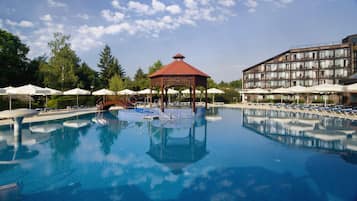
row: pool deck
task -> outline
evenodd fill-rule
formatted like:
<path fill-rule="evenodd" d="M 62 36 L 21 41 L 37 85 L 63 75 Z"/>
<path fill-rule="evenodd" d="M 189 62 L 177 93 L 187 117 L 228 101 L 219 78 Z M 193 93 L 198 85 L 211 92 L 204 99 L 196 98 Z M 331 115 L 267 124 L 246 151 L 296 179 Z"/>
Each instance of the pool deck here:
<path fill-rule="evenodd" d="M 94 107 L 90 108 L 89 108 L 74 110 L 76 109 L 68 110 L 58 110 L 45 112 L 41 112 L 37 115 L 32 117 L 26 118 L 24 118 L 23 122 L 25 123 L 34 122 L 38 122 L 54 120 L 67 118 L 72 117 L 79 115 L 81 115 L 95 113 L 97 112 L 97 109 Z M 3 125 L 7 125 L 12 124 L 12 120 L 10 119 L 3 119 L 5 120 L 0 120 L 0 126 Z"/>
<path fill-rule="evenodd" d="M 312 114 L 323 116 L 340 118 L 353 120 L 357 120 L 357 115 L 345 114 L 341 113 L 329 112 L 324 112 L 313 110 L 305 110 L 289 108 L 280 107 L 276 107 L 266 104 L 243 103 L 242 103 L 238 103 L 234 104 L 230 104 L 216 105 L 209 104 L 209 107 L 219 107 L 232 108 L 249 109 L 253 109 L 270 110 L 281 111 L 290 112 L 294 112 Z"/>

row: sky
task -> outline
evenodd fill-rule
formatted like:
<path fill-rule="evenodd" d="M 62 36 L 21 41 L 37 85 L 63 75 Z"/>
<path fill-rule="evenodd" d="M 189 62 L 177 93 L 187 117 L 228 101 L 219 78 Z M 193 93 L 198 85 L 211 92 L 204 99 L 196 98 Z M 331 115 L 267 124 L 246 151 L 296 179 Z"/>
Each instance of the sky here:
<path fill-rule="evenodd" d="M 0 28 L 15 34 L 26 44 L 31 48 L 28 57 L 32 58 L 43 55 L 51 55 L 47 44 L 53 37 L 53 33 L 60 32 L 71 36 L 71 45 L 81 59 L 96 70 L 100 52 L 106 43 L 111 47 L 113 55 L 117 57 L 129 76 L 133 76 L 139 67 L 145 70 L 157 60 L 161 60 L 164 64 L 171 63 L 173 54 L 180 53 L 187 57 L 185 61 L 210 75 L 216 81 L 230 81 L 240 79 L 242 74 L 242 70 L 293 47 L 315 44 L 338 42 L 343 38 L 348 35 L 357 33 L 357 0 L 99 0 L 0 0 Z"/>

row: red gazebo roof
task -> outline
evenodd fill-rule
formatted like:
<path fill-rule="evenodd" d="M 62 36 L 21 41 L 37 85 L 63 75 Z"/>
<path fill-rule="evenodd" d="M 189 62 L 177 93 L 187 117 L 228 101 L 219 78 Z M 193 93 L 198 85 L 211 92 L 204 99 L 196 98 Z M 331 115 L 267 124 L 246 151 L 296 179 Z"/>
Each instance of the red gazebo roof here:
<path fill-rule="evenodd" d="M 187 63 L 182 60 L 185 58 L 182 54 L 176 54 L 176 55 L 172 57 L 175 59 L 173 62 L 165 66 L 159 70 L 148 76 L 151 78 L 161 76 L 188 76 L 190 75 L 206 77 L 210 77 L 209 75 L 201 71 Z"/>

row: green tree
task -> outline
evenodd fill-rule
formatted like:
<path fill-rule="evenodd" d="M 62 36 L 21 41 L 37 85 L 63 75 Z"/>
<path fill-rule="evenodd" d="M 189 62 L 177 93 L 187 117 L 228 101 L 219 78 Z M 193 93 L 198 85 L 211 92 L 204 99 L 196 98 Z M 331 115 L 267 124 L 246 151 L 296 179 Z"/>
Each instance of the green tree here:
<path fill-rule="evenodd" d="M 1 70 L 0 77 L 0 86 L 15 85 L 24 84 L 24 78 L 31 75 L 27 74 L 28 59 L 26 56 L 30 49 L 23 43 L 21 41 L 18 36 L 16 36 L 4 30 L 0 29 L 0 66 Z"/>
<path fill-rule="evenodd" d="M 231 88 L 237 89 L 241 89 L 242 87 L 242 80 L 233 80 L 235 81 L 231 81 L 229 84 Z"/>
<path fill-rule="evenodd" d="M 213 79 L 212 78 L 208 78 L 207 81 L 208 88 L 216 88 L 217 86 L 217 85 Z"/>
<path fill-rule="evenodd" d="M 99 63 L 97 65 L 100 70 L 100 73 L 99 73 L 101 81 L 104 86 L 108 86 L 109 82 L 110 79 L 115 75 L 120 75 L 118 76 L 123 77 L 125 76 L 125 72 L 123 68 L 120 64 L 117 58 L 116 58 L 112 55 L 110 47 L 107 45 L 106 44 L 100 55 Z"/>
<path fill-rule="evenodd" d="M 140 90 L 146 88 L 150 87 L 149 86 L 150 81 L 148 77 L 147 78 L 147 73 L 146 75 L 140 67 L 136 72 L 134 76 L 133 89 L 136 90 Z"/>
<path fill-rule="evenodd" d="M 113 76 L 109 81 L 109 89 L 113 91 L 119 91 L 124 89 L 125 87 L 124 83 L 120 76 L 116 74 L 116 75 Z"/>
<path fill-rule="evenodd" d="M 98 73 L 91 68 L 84 62 L 83 62 L 77 70 L 77 73 L 76 73 L 79 79 L 79 87 L 89 89 L 91 88 L 91 86 L 98 88 L 99 83 L 99 79 L 97 79 Z"/>
<path fill-rule="evenodd" d="M 149 67 L 149 75 L 155 72 L 163 67 L 163 66 L 160 60 L 157 60 L 153 65 Z"/>
<path fill-rule="evenodd" d="M 77 86 L 78 78 L 76 74 L 77 70 L 79 66 L 78 64 L 80 61 L 75 52 L 71 49 L 69 41 L 70 37 L 61 33 L 54 33 L 54 39 L 48 43 L 51 50 L 51 56 L 49 60 L 48 64 L 42 63 L 40 66 L 40 70 L 44 77 L 44 85 L 55 88 L 66 89 L 72 88 Z"/>

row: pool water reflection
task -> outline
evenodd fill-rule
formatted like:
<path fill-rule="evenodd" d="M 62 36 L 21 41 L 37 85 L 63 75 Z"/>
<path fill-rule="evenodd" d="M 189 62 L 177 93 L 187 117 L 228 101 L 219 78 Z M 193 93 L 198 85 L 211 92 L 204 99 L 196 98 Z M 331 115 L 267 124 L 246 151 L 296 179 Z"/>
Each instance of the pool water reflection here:
<path fill-rule="evenodd" d="M 69 119 L 24 125 L 22 141 L 13 140 L 12 133 L 8 126 L 0 127 L 0 185 L 16 182 L 21 183 L 21 189 L 11 194 L 0 193 L 0 200 L 222 200 L 357 200 L 357 187 L 356 122 L 340 119 L 300 114 L 267 111 L 214 108 L 207 112 L 208 120 L 202 119 L 179 121 L 151 121 L 135 122 L 118 119 L 117 112 L 111 112 L 81 116 Z"/>

